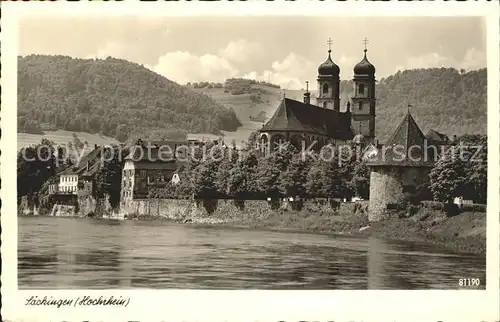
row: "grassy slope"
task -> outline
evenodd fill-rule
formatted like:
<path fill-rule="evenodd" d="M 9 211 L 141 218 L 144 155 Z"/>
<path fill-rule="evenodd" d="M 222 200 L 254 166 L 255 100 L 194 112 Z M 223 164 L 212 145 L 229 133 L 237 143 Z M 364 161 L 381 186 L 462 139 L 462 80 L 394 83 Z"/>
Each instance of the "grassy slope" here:
<path fill-rule="evenodd" d="M 196 92 L 205 94 L 209 96 L 217 102 L 225 106 L 234 110 L 242 125 L 236 132 L 231 132 L 223 131 L 225 143 L 230 143 L 233 139 L 239 146 L 242 141 L 246 141 L 251 133 L 259 129 L 263 124 L 259 122 L 250 121 L 250 116 L 255 117 L 263 110 L 269 119 L 276 109 L 283 96 L 283 90 L 276 88 L 259 84 L 252 85 L 251 94 L 233 95 L 229 93 L 225 93 L 223 88 L 205 88 L 199 89 L 191 88 Z M 285 94 L 287 97 L 298 100 L 302 100 L 303 95 L 303 91 L 293 90 L 287 90 Z M 261 102 L 252 102 L 251 97 L 252 94 L 259 94 L 261 98 Z"/>
<path fill-rule="evenodd" d="M 37 144 L 41 142 L 42 138 L 45 138 L 58 144 L 66 144 L 73 141 L 72 131 L 57 130 L 59 131 L 46 131 L 44 135 L 35 134 L 17 133 L 17 148 L 20 149 L 24 147 Z M 90 146 L 95 144 L 100 145 L 106 145 L 116 143 L 118 142 L 115 139 L 95 134 L 91 134 L 83 132 L 75 132 L 78 138 L 83 142 L 87 141 Z"/>

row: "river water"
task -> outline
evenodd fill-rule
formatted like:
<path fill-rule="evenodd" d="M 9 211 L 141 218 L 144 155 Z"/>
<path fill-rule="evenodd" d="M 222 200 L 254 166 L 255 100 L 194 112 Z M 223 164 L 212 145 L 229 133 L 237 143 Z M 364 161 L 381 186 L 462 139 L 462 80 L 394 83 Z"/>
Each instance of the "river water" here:
<path fill-rule="evenodd" d="M 19 217 L 18 268 L 18 283 L 20 289 L 79 289 L 150 288 L 154 289 L 177 288 L 228 289 L 457 289 L 459 278 L 479 278 L 481 282 L 479 289 L 485 288 L 485 255 L 458 254 L 443 250 L 431 245 L 319 234 L 280 232 L 261 230 L 181 225 L 156 221 L 120 221 L 49 217 Z"/>

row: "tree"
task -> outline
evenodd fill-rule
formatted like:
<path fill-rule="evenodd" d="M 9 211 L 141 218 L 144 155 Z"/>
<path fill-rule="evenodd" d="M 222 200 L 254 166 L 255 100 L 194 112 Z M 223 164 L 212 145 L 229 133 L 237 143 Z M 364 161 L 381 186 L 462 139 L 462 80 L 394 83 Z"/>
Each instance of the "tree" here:
<path fill-rule="evenodd" d="M 458 196 L 463 190 L 463 178 L 465 174 L 464 162 L 460 158 L 460 154 L 459 149 L 453 147 L 447 150 L 437 162 L 430 172 L 430 188 L 433 194 L 435 200 L 443 202 L 451 203 L 454 197 Z"/>
<path fill-rule="evenodd" d="M 352 179 L 352 186 L 356 195 L 364 199 L 369 199 L 370 179 L 370 171 L 368 166 L 363 162 L 359 162 L 361 163 L 356 164 L 354 168 L 354 173 Z"/>
<path fill-rule="evenodd" d="M 291 161 L 289 165 L 285 171 L 280 174 L 279 181 L 279 189 L 281 193 L 286 196 L 294 196 L 305 197 L 307 193 L 306 188 L 306 182 L 310 166 L 311 160 L 308 158 L 304 158 L 303 155 L 298 153 L 293 156 Z"/>
<path fill-rule="evenodd" d="M 242 199 L 249 198 L 257 193 L 257 188 L 255 180 L 255 175 L 258 161 L 255 155 L 251 153 L 245 155 L 240 159 L 236 163 L 229 173 L 228 184 L 228 194 L 236 199 Z"/>
<path fill-rule="evenodd" d="M 285 144 L 278 150 L 271 153 L 267 156 L 260 159 L 256 176 L 257 176 L 256 182 L 259 191 L 265 195 L 271 197 L 277 197 L 281 195 L 279 183 L 280 174 L 286 170 L 293 156 L 298 151 L 290 144 Z"/>
<path fill-rule="evenodd" d="M 237 161 L 238 157 L 238 151 L 233 148 L 228 148 L 223 151 L 224 157 L 218 168 L 217 173 L 215 179 L 215 184 L 220 195 L 229 195 L 228 188 L 228 182 L 230 177 L 230 173 L 232 169 Z"/>
<path fill-rule="evenodd" d="M 31 195 L 39 191 L 42 186 L 50 177 L 54 175 L 57 163 L 56 162 L 56 154 L 52 142 L 45 139 L 42 139 L 41 143 L 33 147 L 22 148 L 19 152 L 17 158 L 17 182 L 18 196 Z"/>
<path fill-rule="evenodd" d="M 115 135 L 115 139 L 121 142 L 122 142 L 126 141 L 127 137 L 127 126 L 123 124 L 121 124 L 117 126 Z"/>
<path fill-rule="evenodd" d="M 120 198 L 122 174 L 122 164 L 121 160 L 123 160 L 126 152 L 119 148 L 111 148 L 103 150 L 103 159 L 96 162 L 102 162 L 102 165 L 95 175 L 96 191 L 96 195 L 101 198 L 107 195 L 109 196 L 109 201 L 112 207 L 116 207 L 119 203 Z"/>

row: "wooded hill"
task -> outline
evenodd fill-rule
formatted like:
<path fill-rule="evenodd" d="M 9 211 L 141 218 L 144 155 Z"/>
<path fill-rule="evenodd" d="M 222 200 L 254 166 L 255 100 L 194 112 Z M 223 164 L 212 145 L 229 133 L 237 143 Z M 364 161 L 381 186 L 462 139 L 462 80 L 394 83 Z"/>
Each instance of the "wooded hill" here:
<path fill-rule="evenodd" d="M 247 80 L 249 90 L 242 94 L 232 91 L 235 83 L 241 86 L 242 80 L 230 79 L 223 86 L 230 85 L 231 89 L 221 86 L 182 86 L 137 64 L 118 59 L 108 58 L 104 60 L 76 59 L 65 56 L 32 55 L 18 58 L 18 132 L 41 133 L 43 129 L 59 129 L 78 132 L 100 133 L 120 140 L 151 139 L 181 139 L 188 133 L 211 133 L 218 134 L 222 131 L 235 131 L 241 124 L 239 120 L 248 122 L 264 112 L 269 118 L 273 114 L 283 96 L 282 90 L 275 86 Z M 377 104 L 376 111 L 376 136 L 383 142 L 389 137 L 408 109 L 408 104 L 412 105 L 411 113 L 424 132 L 433 129 L 448 135 L 487 134 L 487 69 L 466 72 L 450 68 L 431 68 L 400 71 L 386 78 L 381 78 L 376 87 Z M 345 108 L 353 89 L 352 81 L 341 81 L 341 110 Z M 287 97 L 303 100 L 301 91 L 287 91 Z M 254 122 L 253 126 L 258 130 L 261 122 Z M 238 133 L 227 133 L 239 138 Z M 242 132 L 243 140 L 249 136 Z"/>
<path fill-rule="evenodd" d="M 461 71 L 451 68 L 431 68 L 400 71 L 386 78 L 380 79 L 376 86 L 376 136 L 385 141 L 393 132 L 408 109 L 408 104 L 413 105 L 410 109 L 412 114 L 424 133 L 430 129 L 434 129 L 447 134 L 450 138 L 454 135 L 460 136 L 466 134 L 487 134 L 487 69 L 467 72 Z M 352 93 L 353 86 L 352 81 L 344 81 L 340 84 L 344 109 L 348 98 Z"/>
<path fill-rule="evenodd" d="M 104 60 L 79 59 L 63 56 L 30 55 L 25 57 L 18 57 L 18 132 L 40 133 L 45 129 L 60 129 L 77 132 L 100 133 L 123 141 L 136 137 L 147 138 L 152 132 L 156 137 L 160 131 L 165 137 L 182 138 L 187 133 L 210 133 L 219 134 L 221 130 L 234 131 L 241 125 L 233 110 L 225 107 L 205 95 L 193 91 L 151 71 L 143 66 L 120 59 L 108 58 Z"/>

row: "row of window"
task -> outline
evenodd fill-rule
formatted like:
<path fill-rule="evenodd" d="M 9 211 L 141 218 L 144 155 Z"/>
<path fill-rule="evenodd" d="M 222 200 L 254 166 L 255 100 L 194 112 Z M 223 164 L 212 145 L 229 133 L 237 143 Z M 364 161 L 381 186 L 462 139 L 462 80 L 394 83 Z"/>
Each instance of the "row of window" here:
<path fill-rule="evenodd" d="M 134 172 L 134 170 L 132 169 L 126 169 L 128 170 L 123 170 L 123 176 L 133 176 Z"/>
<path fill-rule="evenodd" d="M 75 186 L 60 186 L 59 189 L 59 191 L 64 192 L 75 192 L 77 191 L 77 187 Z"/>
<path fill-rule="evenodd" d="M 365 85 L 363 84 L 359 84 L 358 87 L 358 94 L 364 94 L 365 90 Z M 329 88 L 328 84 L 324 84 L 323 87 L 323 94 L 327 94 L 329 92 Z"/>
<path fill-rule="evenodd" d="M 61 176 L 61 182 L 74 182 L 78 181 L 78 177 L 76 176 Z"/>
<path fill-rule="evenodd" d="M 166 179 L 165 175 L 159 175 L 153 176 L 155 175 L 149 175 L 147 178 L 147 180 L 148 184 L 163 183 L 167 182 L 166 181 Z"/>

